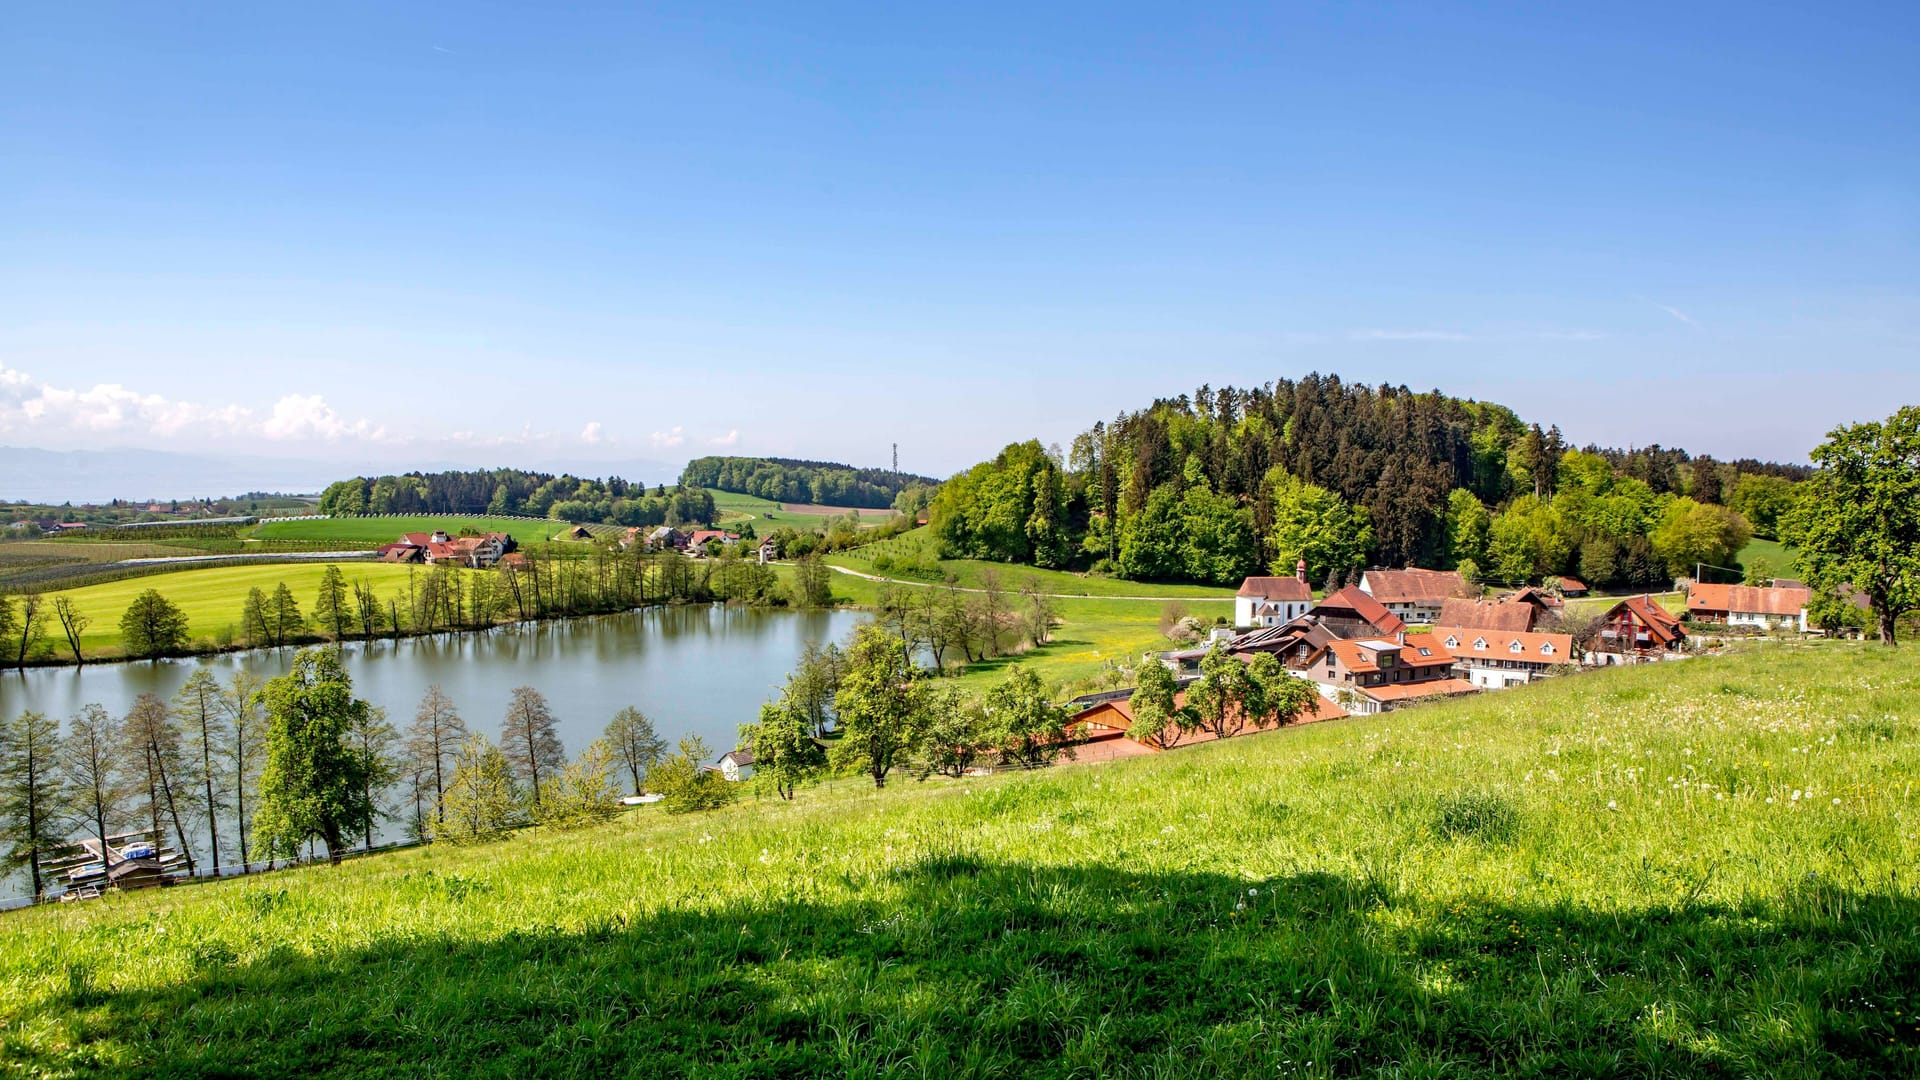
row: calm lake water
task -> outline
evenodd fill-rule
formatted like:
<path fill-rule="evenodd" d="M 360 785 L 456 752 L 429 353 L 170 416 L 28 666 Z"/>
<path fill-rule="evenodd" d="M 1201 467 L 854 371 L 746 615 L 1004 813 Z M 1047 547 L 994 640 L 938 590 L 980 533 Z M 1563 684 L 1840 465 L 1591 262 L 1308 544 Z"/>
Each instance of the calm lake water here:
<path fill-rule="evenodd" d="M 532 685 L 546 696 L 558 720 L 559 733 L 570 757 L 599 735 L 616 710 L 632 704 L 646 713 L 669 743 L 691 733 L 704 738 L 716 757 L 735 745 L 738 725 L 756 720 L 759 706 L 776 692 L 806 644 L 843 640 L 865 616 L 845 611 L 791 612 L 714 606 L 651 608 L 618 615 L 504 627 L 488 632 L 348 645 L 343 652 L 357 695 L 385 708 L 393 725 L 404 730 L 428 686 L 437 682 L 453 700 L 469 727 L 496 740 L 513 688 Z M 173 661 L 41 669 L 0 675 L 0 711 L 12 716 L 27 708 L 65 719 L 96 702 L 118 717 L 145 691 L 168 700 L 194 670 L 205 667 L 224 683 L 241 667 L 266 678 L 285 673 L 295 650 L 283 648 Z M 0 878 L 0 895 L 10 894 L 15 881 Z"/>

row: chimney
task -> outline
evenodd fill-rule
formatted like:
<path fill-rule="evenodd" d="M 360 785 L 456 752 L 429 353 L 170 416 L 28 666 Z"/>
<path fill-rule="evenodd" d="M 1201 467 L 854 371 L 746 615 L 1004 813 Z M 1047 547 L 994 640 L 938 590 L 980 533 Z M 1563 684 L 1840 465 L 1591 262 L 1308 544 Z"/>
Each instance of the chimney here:
<path fill-rule="evenodd" d="M 1396 632 L 1396 643 L 1402 646 L 1406 645 L 1407 632 L 1403 629 Z"/>
<path fill-rule="evenodd" d="M 1298 560 L 1296 567 L 1296 578 L 1300 581 L 1304 583 L 1308 581 L 1307 570 L 1307 565 L 1303 557 Z"/>

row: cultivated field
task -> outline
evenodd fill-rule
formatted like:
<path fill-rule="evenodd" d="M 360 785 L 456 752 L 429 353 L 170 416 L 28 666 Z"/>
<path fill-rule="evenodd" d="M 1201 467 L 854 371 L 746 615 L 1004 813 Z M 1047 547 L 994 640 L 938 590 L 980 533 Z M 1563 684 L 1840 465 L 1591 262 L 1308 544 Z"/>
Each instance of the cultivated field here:
<path fill-rule="evenodd" d="M 735 528 L 752 521 L 757 532 L 764 535 L 773 529 L 784 526 L 804 531 L 824 528 L 832 520 L 853 513 L 858 513 L 863 527 L 878 526 L 891 518 L 892 512 L 886 509 L 837 507 L 814 504 L 782 504 L 748 495 L 709 489 L 715 500 L 718 527 Z"/>
<path fill-rule="evenodd" d="M 526 544 L 548 539 L 571 527 L 568 523 L 520 518 L 465 517 L 453 515 L 420 515 L 416 516 L 356 517 L 261 522 L 253 531 L 253 537 L 264 540 L 320 540 L 337 541 L 347 548 L 359 546 L 372 547 L 395 541 L 404 533 L 443 530 L 455 535 L 466 529 L 484 532 L 503 532 L 513 536 L 518 543 Z"/>
<path fill-rule="evenodd" d="M 961 782 L 844 783 L 679 819 L 646 809 L 587 834 L 532 834 L 478 849 L 427 848 L 348 864 L 0 916 L 0 1062 L 43 1075 L 1114 1076 L 1911 1076 L 1920 1073 L 1920 920 L 1913 778 L 1920 765 L 1920 671 L 1903 652 L 1825 645 L 1614 671 L 1380 717 L 1320 724 L 1120 762 Z"/>

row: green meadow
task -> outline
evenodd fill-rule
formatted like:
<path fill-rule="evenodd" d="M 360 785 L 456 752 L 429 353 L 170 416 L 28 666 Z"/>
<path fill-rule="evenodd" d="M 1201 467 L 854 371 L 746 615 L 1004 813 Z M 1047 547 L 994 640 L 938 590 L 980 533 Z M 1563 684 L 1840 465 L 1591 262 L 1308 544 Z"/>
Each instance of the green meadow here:
<path fill-rule="evenodd" d="M 1239 582 L 1227 587 L 1173 583 L 1141 582 L 979 560 L 938 559 L 929 530 L 923 526 L 894 538 L 828 557 L 829 563 L 864 573 L 907 581 L 940 582 L 951 576 L 960 587 L 980 588 L 987 573 L 996 575 L 1005 589 L 1013 592 L 1030 580 L 1038 582 L 1046 592 L 1064 596 L 1211 599 L 1231 600 Z"/>
<path fill-rule="evenodd" d="M 884 523 L 892 517 L 892 511 L 887 509 L 828 507 L 810 504 L 790 510 L 784 504 L 746 494 L 708 489 L 715 501 L 717 527 L 735 529 L 750 522 L 761 536 L 782 526 L 804 531 L 825 528 L 833 519 L 857 512 L 864 528 Z"/>
<path fill-rule="evenodd" d="M 1333 721 L 1113 763 L 958 781 L 837 782 L 683 818 L 644 809 L 587 833 L 532 832 L 482 848 L 430 847 L 348 863 L 0 915 L 0 1065 L 23 1075 L 683 1076 L 1026 1077 L 1641 1076 L 1887 1077 L 1920 1075 L 1920 928 L 1914 778 L 1920 763 L 1920 670 L 1903 651 L 1840 645 L 1756 648 L 1722 659 L 1613 670 L 1374 718 Z"/>
<path fill-rule="evenodd" d="M 48 595 L 67 595 L 91 622 L 82 637 L 82 651 L 90 657 L 117 657 L 123 652 L 119 621 L 135 596 L 151 588 L 182 608 L 188 619 L 190 636 L 199 644 L 237 636 L 246 597 L 255 586 L 270 594 L 283 581 L 291 589 L 304 614 L 310 615 L 327 562 L 308 561 L 258 565 L 205 565 L 154 575 L 77 588 Z M 424 573 L 424 568 L 363 561 L 338 563 L 348 583 L 367 582 L 383 597 L 405 589 L 410 574 Z M 56 641 L 55 656 L 69 656 L 64 640 Z M 49 631 L 57 640 L 61 632 L 56 624 Z"/>
<path fill-rule="evenodd" d="M 497 518 L 450 515 L 413 515 L 264 521 L 254 528 L 252 535 L 260 540 L 338 540 L 344 548 L 377 546 L 395 541 L 404 533 L 417 532 L 430 533 L 440 528 L 456 536 L 463 530 L 506 533 L 522 544 L 535 543 L 554 537 L 571 527 L 568 523 L 524 518 Z"/>

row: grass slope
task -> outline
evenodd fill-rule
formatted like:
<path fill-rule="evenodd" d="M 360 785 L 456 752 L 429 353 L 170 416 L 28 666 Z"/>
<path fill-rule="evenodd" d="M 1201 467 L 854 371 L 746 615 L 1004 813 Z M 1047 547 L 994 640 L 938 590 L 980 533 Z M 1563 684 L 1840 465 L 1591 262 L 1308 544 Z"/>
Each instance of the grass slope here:
<path fill-rule="evenodd" d="M 75 589 L 49 595 L 67 595 L 92 622 L 82 637 L 82 650 L 91 657 L 121 655 L 120 619 L 135 596 L 151 587 L 181 607 L 189 619 L 189 634 L 196 639 L 211 639 L 222 632 L 239 627 L 246 596 L 256 586 L 271 594 L 278 583 L 285 582 L 298 600 L 303 614 L 311 616 L 325 562 L 301 562 L 268 565 L 206 566 Z M 370 583 L 383 598 L 406 585 L 409 567 L 367 561 L 339 563 L 350 587 L 356 580 Z M 56 652 L 65 655 L 66 643 L 60 639 Z M 60 631 L 56 624 L 49 631 L 58 639 Z"/>
<path fill-rule="evenodd" d="M 828 562 L 866 573 L 876 573 L 909 581 L 943 580 L 950 575 L 964 588 L 979 588 L 986 572 L 996 573 L 1009 592 L 1031 579 L 1039 582 L 1045 591 L 1066 596 L 1110 597 L 1152 597 L 1231 600 L 1238 583 L 1233 587 L 1132 581 L 978 560 L 935 559 L 929 529 L 922 527 L 888 540 L 829 557 Z M 889 563 L 926 568 L 926 572 L 917 574 L 882 567 Z"/>
<path fill-rule="evenodd" d="M 863 527 L 878 526 L 893 516 L 889 509 L 824 507 L 808 504 L 805 510 L 786 508 L 780 503 L 745 494 L 708 489 L 715 501 L 717 526 L 733 529 L 752 521 L 757 532 L 762 535 L 782 526 L 804 531 L 824 528 L 833 519 L 854 511 L 859 514 Z"/>
<path fill-rule="evenodd" d="M 355 517 L 277 521 L 264 521 L 253 529 L 253 535 L 260 539 L 307 540 L 336 540 L 345 547 L 365 546 L 370 547 L 392 542 L 407 532 L 431 532 L 441 528 L 454 535 L 465 529 L 487 532 L 506 532 L 523 544 L 546 540 L 570 528 L 568 523 L 517 518 L 464 517 L 455 515 L 421 515 L 416 516 Z"/>
<path fill-rule="evenodd" d="M 955 783 L 841 785 L 680 819 L 645 810 L 586 834 L 534 834 L 475 850 L 435 847 L 359 862 L 0 917 L 0 1063 L 45 1075 L 668 1076 L 1910 1076 L 1920 1073 L 1920 910 L 1913 777 L 1920 764 L 1920 668 L 1902 653 L 1837 645 L 1612 671 L 1371 719 L 1334 722 L 1105 765 Z"/>

